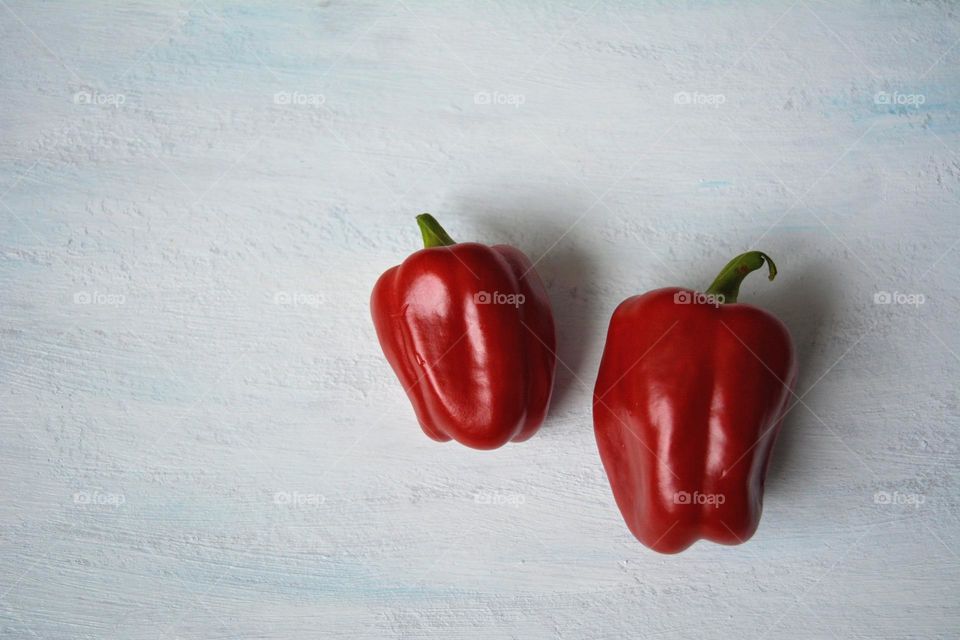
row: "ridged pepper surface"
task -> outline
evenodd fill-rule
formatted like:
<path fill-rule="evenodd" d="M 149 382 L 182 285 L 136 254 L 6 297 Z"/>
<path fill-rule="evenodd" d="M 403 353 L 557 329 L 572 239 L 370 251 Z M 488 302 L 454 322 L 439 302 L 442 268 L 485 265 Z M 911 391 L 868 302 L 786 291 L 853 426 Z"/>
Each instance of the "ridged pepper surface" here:
<path fill-rule="evenodd" d="M 613 313 L 594 393 L 593 410 L 596 441 L 617 504 L 630 531 L 646 546 L 663 553 L 677 553 L 701 538 L 724 544 L 740 544 L 755 534 L 761 515 L 766 468 L 798 374 L 790 333 L 782 322 L 760 308 L 736 303 L 740 283 L 747 274 L 768 264 L 771 281 L 777 268 L 765 253 L 751 251 L 733 259 L 704 294 L 681 288 L 664 288 L 627 299 Z"/>
<path fill-rule="evenodd" d="M 426 246 L 380 276 L 371 295 L 372 316 L 382 350 L 407 393 L 423 431 L 436 441 L 454 440 L 474 449 L 491 449 L 530 438 L 545 419 L 554 381 L 556 338 L 552 313 L 545 287 L 526 256 L 513 246 L 454 242 L 431 215 L 425 214 L 416 217 Z"/>

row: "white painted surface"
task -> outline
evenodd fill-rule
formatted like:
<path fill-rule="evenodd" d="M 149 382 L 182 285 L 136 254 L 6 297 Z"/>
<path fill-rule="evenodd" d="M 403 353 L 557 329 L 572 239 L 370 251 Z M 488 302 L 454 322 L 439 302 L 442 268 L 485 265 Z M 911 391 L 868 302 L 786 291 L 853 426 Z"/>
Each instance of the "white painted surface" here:
<path fill-rule="evenodd" d="M 953 638 L 960 632 L 957 426 L 960 131 L 960 21 L 949 2 L 564 3 L 549 2 L 256 4 L 142 2 L 119 6 L 4 1 L 0 13 L 0 197 L 2 400 L 0 415 L 0 636 L 12 638 L 623 638 Z M 588 402 L 609 314 L 622 297 L 664 285 L 705 286 L 728 257 L 753 246 L 773 254 L 782 271 L 775 284 L 753 276 L 742 298 L 772 310 L 788 322 L 801 352 L 803 404 L 792 411 L 775 454 L 761 529 L 749 544 L 731 549 L 702 543 L 676 558 L 656 555 L 632 540 L 616 510 L 594 446 Z M 419 243 L 412 216 L 433 211 L 456 238 L 512 243 L 537 260 L 556 308 L 564 363 L 546 428 L 529 443 L 484 453 L 426 440 L 376 343 L 366 304 L 374 279 Z M 873 304 L 880 291 L 925 295 L 923 306 Z M 909 104 L 898 105 L 876 104 L 879 91 Z"/>

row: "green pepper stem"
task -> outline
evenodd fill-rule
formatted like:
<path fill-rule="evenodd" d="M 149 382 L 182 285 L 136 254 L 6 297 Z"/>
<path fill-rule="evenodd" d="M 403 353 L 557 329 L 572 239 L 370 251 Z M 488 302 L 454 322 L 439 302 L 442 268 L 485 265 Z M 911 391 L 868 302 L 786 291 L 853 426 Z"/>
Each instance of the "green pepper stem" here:
<path fill-rule="evenodd" d="M 705 293 L 719 297 L 721 303 L 736 303 L 741 283 L 748 274 L 762 267 L 765 261 L 768 265 L 769 273 L 768 279 L 773 281 L 777 274 L 776 265 L 768 255 L 759 251 L 750 251 L 734 257 L 722 270 Z"/>
<path fill-rule="evenodd" d="M 421 231 L 425 248 L 428 248 L 453 245 L 456 243 L 447 233 L 435 218 L 426 212 L 415 217 Z"/>

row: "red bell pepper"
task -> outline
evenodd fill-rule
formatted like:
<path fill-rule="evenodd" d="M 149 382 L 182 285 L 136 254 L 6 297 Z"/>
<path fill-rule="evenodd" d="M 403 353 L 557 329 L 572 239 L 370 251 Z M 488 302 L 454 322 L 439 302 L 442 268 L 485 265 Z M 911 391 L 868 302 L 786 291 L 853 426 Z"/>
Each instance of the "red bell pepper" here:
<path fill-rule="evenodd" d="M 433 217 L 426 213 L 416 217 L 426 246 L 380 276 L 370 299 L 373 319 L 383 352 L 406 391 L 425 434 L 437 441 L 455 440 L 474 449 L 491 449 L 530 438 L 544 421 L 554 381 L 556 337 L 553 317 L 546 290 L 528 258 L 513 246 L 454 242 Z"/>
<path fill-rule="evenodd" d="M 760 519 L 766 469 L 797 375 L 793 344 L 786 326 L 772 315 L 756 307 L 736 303 L 741 282 L 747 274 L 768 264 L 770 281 L 776 276 L 776 267 L 766 254 L 754 250 L 732 259 L 705 293 L 679 288 L 658 289 L 623 301 L 613 314 L 595 388 L 593 408 L 595 433 L 601 457 L 619 509 L 631 532 L 645 545 L 661 553 L 677 553 L 701 538 L 724 544 L 741 544 L 754 534 Z"/>

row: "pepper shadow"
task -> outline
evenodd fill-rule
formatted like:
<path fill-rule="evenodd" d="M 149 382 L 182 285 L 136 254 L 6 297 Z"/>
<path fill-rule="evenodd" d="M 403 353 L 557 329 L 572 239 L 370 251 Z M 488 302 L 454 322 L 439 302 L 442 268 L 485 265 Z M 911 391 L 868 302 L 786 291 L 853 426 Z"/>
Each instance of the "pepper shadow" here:
<path fill-rule="evenodd" d="M 791 396 L 787 406 L 793 408 L 785 419 L 773 450 L 767 475 L 765 489 L 766 493 L 775 494 L 790 477 L 802 474 L 802 470 L 794 463 L 802 458 L 799 453 L 804 437 L 796 427 L 801 414 L 808 411 L 803 405 L 797 403 L 797 397 L 802 396 L 825 371 L 814 369 L 813 355 L 816 351 L 815 346 L 826 340 L 831 330 L 829 319 L 834 314 L 837 291 L 834 281 L 837 272 L 820 262 L 791 268 L 800 273 L 798 279 L 790 278 L 788 282 L 775 281 L 774 291 L 765 294 L 755 304 L 774 314 L 786 324 L 794 340 L 799 369 L 799 377 L 794 391 L 797 396 Z M 803 402 L 811 402 L 808 396 Z"/>
<path fill-rule="evenodd" d="M 600 326 L 594 312 L 596 299 L 592 285 L 596 276 L 596 262 L 578 241 L 577 227 L 571 228 L 589 205 L 589 201 L 574 194 L 553 194 L 512 198 L 518 204 L 505 204 L 495 209 L 487 209 L 478 219 L 478 224 L 484 232 L 483 241 L 490 244 L 500 243 L 513 245 L 525 253 L 533 263 L 548 292 L 553 312 L 557 335 L 557 370 L 549 415 L 556 416 L 573 407 L 577 391 L 589 399 L 596 371 L 584 369 L 586 357 L 597 339 L 602 340 L 606 326 Z M 549 428 L 552 421 L 548 418 L 543 428 Z"/>

